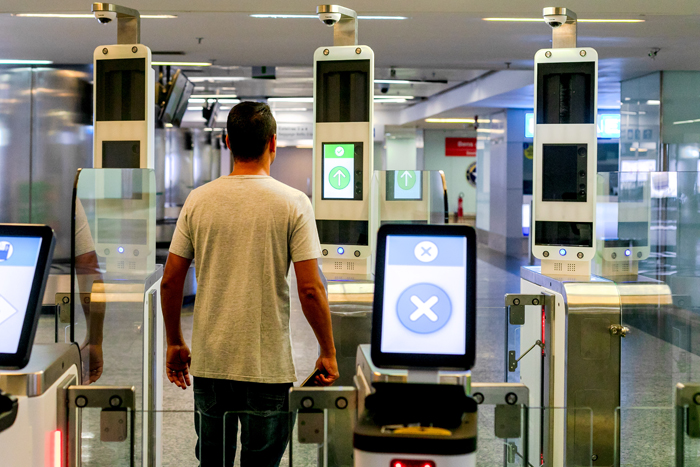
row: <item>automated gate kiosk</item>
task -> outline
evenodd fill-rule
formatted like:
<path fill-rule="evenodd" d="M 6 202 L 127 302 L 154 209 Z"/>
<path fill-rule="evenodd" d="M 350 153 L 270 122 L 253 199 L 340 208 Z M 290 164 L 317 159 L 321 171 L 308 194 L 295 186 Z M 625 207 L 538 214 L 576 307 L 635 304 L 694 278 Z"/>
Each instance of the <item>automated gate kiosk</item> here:
<path fill-rule="evenodd" d="M 439 384 L 438 369 L 469 370 L 475 359 L 476 271 L 476 237 L 473 229 L 460 226 L 385 225 L 378 232 L 377 267 L 374 302 L 371 357 L 374 364 L 381 368 L 408 368 L 408 383 L 373 383 L 374 392 L 367 396 L 354 433 L 355 465 L 359 467 L 414 465 L 438 467 L 476 466 L 477 404 L 460 386 Z"/>
<path fill-rule="evenodd" d="M 633 282 L 622 283 L 590 274 L 590 265 L 596 252 L 609 255 L 608 260 L 616 259 L 618 244 L 596 245 L 596 176 L 597 53 L 593 49 L 576 47 L 576 14 L 566 8 L 544 8 L 544 18 L 553 29 L 553 48 L 538 51 L 535 57 L 535 99 L 534 180 L 532 252 L 543 264 L 521 268 L 520 294 L 506 294 L 506 340 L 505 373 L 506 381 L 526 384 L 530 391 L 529 407 L 543 407 L 540 414 L 529 418 L 529 453 L 532 458 L 540 458 L 545 466 L 576 465 L 610 466 L 619 464 L 619 420 L 622 340 L 630 331 L 622 322 L 622 307 L 658 301 L 670 301 L 670 289 L 664 284 L 635 277 Z M 634 206 L 629 217 L 620 217 L 621 222 L 632 222 L 647 233 L 649 214 L 642 206 Z M 641 259 L 646 254 L 641 244 L 636 250 L 630 242 L 638 232 L 627 235 L 629 253 Z"/>
<path fill-rule="evenodd" d="M 372 272 L 372 258 L 377 220 L 370 201 L 370 187 L 373 183 L 373 112 L 374 52 L 367 46 L 357 45 L 357 16 L 354 11 L 335 5 L 321 5 L 317 10 L 322 22 L 334 28 L 334 46 L 318 48 L 314 54 L 314 134 L 313 157 L 313 204 L 323 254 L 322 269 L 326 275 L 369 276 Z"/>
<path fill-rule="evenodd" d="M 109 409 L 123 416 L 120 429 L 106 421 L 104 427 L 123 434 L 121 441 L 131 440 L 131 465 L 134 461 L 134 387 L 81 387 L 80 352 L 77 344 L 57 344 L 33 345 L 41 308 L 41 302 L 47 279 L 55 241 L 52 229 L 48 226 L 1 224 L 0 229 L 0 250 L 5 251 L 0 258 L 0 450 L 3 464 L 15 467 L 36 466 L 72 466 L 80 464 L 80 409 L 86 407 Z M 127 432 L 127 409 L 131 409 L 130 419 L 132 424 L 131 436 Z"/>

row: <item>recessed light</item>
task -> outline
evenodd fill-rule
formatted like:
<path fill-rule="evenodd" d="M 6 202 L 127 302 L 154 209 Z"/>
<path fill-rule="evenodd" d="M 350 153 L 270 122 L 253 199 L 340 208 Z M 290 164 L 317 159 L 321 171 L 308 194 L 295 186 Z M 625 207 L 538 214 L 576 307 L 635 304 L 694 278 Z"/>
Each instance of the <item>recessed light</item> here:
<path fill-rule="evenodd" d="M 377 99 L 395 99 L 399 98 L 403 99 L 407 99 L 411 100 L 415 98 L 414 96 L 393 95 L 392 95 L 375 95 L 374 98 Z"/>
<path fill-rule="evenodd" d="M 301 103 L 314 103 L 313 97 L 271 97 L 266 100 L 269 102 L 280 102 Z"/>
<path fill-rule="evenodd" d="M 194 95 L 189 99 L 236 99 L 238 96 L 235 94 L 199 94 L 195 95 Z"/>
<path fill-rule="evenodd" d="M 209 62 L 186 62 L 164 61 L 153 61 L 152 64 L 154 66 L 169 66 L 192 67 L 207 67 L 213 64 Z"/>
<path fill-rule="evenodd" d="M 260 18 L 283 19 L 318 19 L 318 15 L 296 14 L 251 14 L 250 16 L 254 18 Z M 367 16 L 358 16 L 358 19 L 381 20 L 404 20 L 409 18 L 402 16 L 382 16 L 371 15 Z"/>
<path fill-rule="evenodd" d="M 390 80 L 376 79 L 375 78 L 374 83 L 381 84 L 411 84 L 419 81 L 399 80 Z"/>
<path fill-rule="evenodd" d="M 49 65 L 53 63 L 53 61 L 47 60 L 29 60 L 7 59 L 0 59 L 0 65 Z"/>
<path fill-rule="evenodd" d="M 48 18 L 94 18 L 94 14 L 86 14 L 44 13 L 17 13 L 12 16 L 23 17 Z M 145 14 L 140 16 L 140 18 L 147 19 L 172 19 L 177 18 L 177 15 L 169 15 L 165 14 L 159 15 L 149 15 Z"/>
<path fill-rule="evenodd" d="M 427 123 L 475 123 L 475 120 L 472 118 L 428 118 L 424 120 Z M 491 119 L 479 119 L 479 123 L 491 123 Z"/>
<path fill-rule="evenodd" d="M 249 79 L 245 77 L 221 76 L 213 76 L 209 77 L 199 77 L 189 78 L 190 81 L 195 83 L 200 82 L 210 82 L 221 81 L 225 82 L 230 81 L 239 81 Z"/>
<path fill-rule="evenodd" d="M 646 103 L 648 105 L 660 105 L 661 103 L 661 101 L 659 100 L 647 100 Z"/>
<path fill-rule="evenodd" d="M 639 19 L 578 19 L 577 22 L 588 23 L 640 23 L 645 22 L 645 20 Z M 504 18 L 490 17 L 488 18 L 481 18 L 485 21 L 500 22 L 544 22 L 544 18 Z"/>

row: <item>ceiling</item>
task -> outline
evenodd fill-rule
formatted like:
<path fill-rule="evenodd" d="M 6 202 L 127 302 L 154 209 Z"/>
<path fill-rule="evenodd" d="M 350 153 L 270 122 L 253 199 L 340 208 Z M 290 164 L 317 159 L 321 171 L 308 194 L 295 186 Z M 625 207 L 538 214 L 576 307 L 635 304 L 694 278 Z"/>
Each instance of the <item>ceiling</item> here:
<path fill-rule="evenodd" d="M 420 0 L 354 0 L 343 5 L 353 8 L 361 15 L 403 15 L 407 20 L 359 20 L 359 43 L 369 45 L 375 51 L 376 78 L 439 80 L 447 82 L 389 86 L 388 95 L 409 95 L 426 98 L 479 76 L 487 70 L 532 69 L 532 58 L 537 50 L 550 46 L 551 30 L 543 23 L 511 23 L 482 21 L 484 17 L 540 16 L 542 7 L 551 5 L 540 1 L 446 0 L 431 3 Z M 314 14 L 317 2 L 308 0 L 260 0 L 255 2 L 160 0 L 124 0 L 124 5 L 137 9 L 143 14 L 174 14 L 176 19 L 141 19 L 141 41 L 154 51 L 183 52 L 177 56 L 154 55 L 154 60 L 212 61 L 216 67 L 188 70 L 188 76 L 220 75 L 249 76 L 251 66 L 278 66 L 278 80 L 248 80 L 216 85 L 201 83 L 196 92 L 233 92 L 240 96 L 311 96 L 311 70 L 313 50 L 332 43 L 332 31 L 315 19 L 269 19 L 251 18 L 250 13 L 283 13 Z M 700 70 L 700 0 L 620 0 L 612 1 L 568 0 L 565 5 L 578 13 L 579 18 L 610 18 L 645 19 L 644 23 L 626 24 L 578 23 L 578 44 L 596 48 L 600 57 L 600 91 L 619 95 L 619 81 L 659 70 Z M 116 42 L 116 24 L 102 26 L 94 19 L 17 18 L 13 13 L 90 13 L 90 2 L 74 0 L 50 1 L 3 0 L 0 6 L 0 58 L 47 59 L 57 64 L 81 64 L 90 62 L 95 47 Z M 532 102 L 532 89 L 523 88 L 488 104 L 519 107 Z M 655 60 L 648 57 L 650 49 L 661 48 Z M 375 91 L 379 96 L 382 87 L 377 86 Z"/>

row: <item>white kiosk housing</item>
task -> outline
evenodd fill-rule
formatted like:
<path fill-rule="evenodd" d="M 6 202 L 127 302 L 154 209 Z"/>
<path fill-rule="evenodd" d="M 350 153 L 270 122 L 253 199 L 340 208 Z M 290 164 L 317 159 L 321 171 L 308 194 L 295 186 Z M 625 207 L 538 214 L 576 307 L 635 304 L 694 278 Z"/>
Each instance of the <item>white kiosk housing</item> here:
<path fill-rule="evenodd" d="M 334 27 L 334 46 L 318 48 L 314 54 L 314 136 L 313 159 L 313 204 L 323 253 L 322 270 L 327 274 L 371 275 L 374 233 L 376 229 L 371 210 L 370 195 L 373 173 L 373 101 L 374 53 L 368 46 L 357 46 L 357 16 L 354 11 L 334 5 L 318 6 L 318 13 L 324 23 Z"/>

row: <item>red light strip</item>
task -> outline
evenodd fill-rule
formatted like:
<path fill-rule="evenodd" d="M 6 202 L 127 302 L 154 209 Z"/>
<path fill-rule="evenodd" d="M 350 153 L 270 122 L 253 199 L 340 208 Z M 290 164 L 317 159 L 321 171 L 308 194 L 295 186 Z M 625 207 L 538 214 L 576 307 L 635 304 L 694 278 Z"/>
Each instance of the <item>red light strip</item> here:
<path fill-rule="evenodd" d="M 62 467 L 63 463 L 62 462 L 62 434 L 61 430 L 55 430 L 53 438 L 53 465 L 50 467 Z"/>

